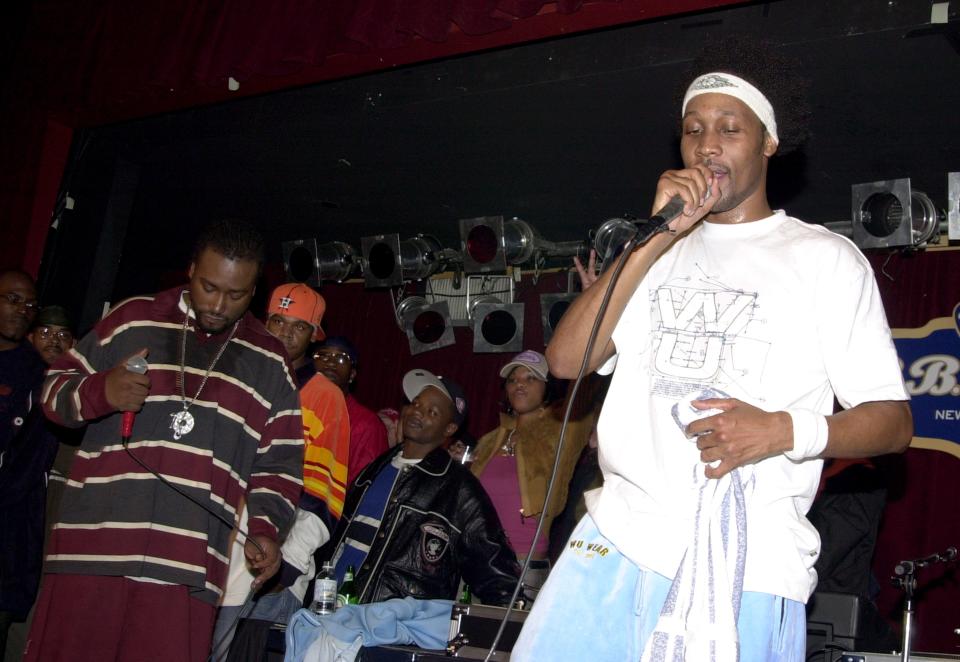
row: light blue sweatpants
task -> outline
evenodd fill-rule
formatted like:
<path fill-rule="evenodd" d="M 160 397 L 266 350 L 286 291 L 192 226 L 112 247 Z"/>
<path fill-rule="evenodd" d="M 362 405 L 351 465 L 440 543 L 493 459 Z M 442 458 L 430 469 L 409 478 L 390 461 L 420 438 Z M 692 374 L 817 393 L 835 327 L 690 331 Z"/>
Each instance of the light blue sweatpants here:
<path fill-rule="evenodd" d="M 640 660 L 644 646 L 654 629 L 672 582 L 666 577 L 639 567 L 627 559 L 601 534 L 588 513 L 579 523 L 537 599 L 511 654 L 512 662 L 542 662 L 546 660 L 580 660 L 620 662 Z M 741 662 L 804 662 L 806 641 L 805 607 L 802 603 L 767 594 L 744 592 L 738 624 Z"/>

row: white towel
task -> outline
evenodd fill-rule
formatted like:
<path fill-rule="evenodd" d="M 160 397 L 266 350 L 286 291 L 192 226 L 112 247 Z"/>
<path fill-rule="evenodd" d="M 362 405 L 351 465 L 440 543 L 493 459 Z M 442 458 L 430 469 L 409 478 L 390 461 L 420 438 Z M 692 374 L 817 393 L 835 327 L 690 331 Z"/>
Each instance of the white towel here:
<path fill-rule="evenodd" d="M 644 647 L 641 662 L 737 662 L 739 655 L 737 623 L 742 593 L 746 554 L 746 528 L 745 489 L 753 480 L 753 466 L 740 467 L 717 479 L 707 479 L 704 473 L 705 464 L 697 464 L 693 469 L 692 481 L 700 486 L 692 538 L 679 566 L 654 630 Z M 702 410 L 692 406 L 692 401 L 730 396 L 710 386 L 687 394 L 672 407 L 672 416 L 684 434 L 691 421 L 717 414 L 719 410 Z"/>
<path fill-rule="evenodd" d="M 746 552 L 746 520 L 744 490 L 741 469 L 735 469 L 719 479 L 705 479 L 701 485 L 692 540 L 680 564 L 655 628 L 644 649 L 641 662 L 674 662 L 682 660 L 693 662 L 737 662 L 739 653 L 737 625 L 742 594 Z M 752 479 L 752 468 L 743 468 L 743 474 L 749 474 L 747 481 Z"/>

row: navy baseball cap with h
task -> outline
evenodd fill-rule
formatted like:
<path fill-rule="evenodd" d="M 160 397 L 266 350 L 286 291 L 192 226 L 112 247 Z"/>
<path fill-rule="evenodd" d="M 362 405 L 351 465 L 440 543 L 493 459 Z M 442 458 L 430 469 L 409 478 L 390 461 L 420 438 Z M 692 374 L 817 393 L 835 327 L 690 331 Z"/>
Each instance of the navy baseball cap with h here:
<path fill-rule="evenodd" d="M 415 369 L 408 372 L 403 378 L 402 385 L 405 395 L 411 402 L 426 388 L 430 386 L 435 387 L 453 402 L 455 424 L 459 427 L 463 422 L 467 413 L 467 401 L 462 387 L 451 379 L 441 376 L 437 376 L 426 370 L 420 369 Z"/>

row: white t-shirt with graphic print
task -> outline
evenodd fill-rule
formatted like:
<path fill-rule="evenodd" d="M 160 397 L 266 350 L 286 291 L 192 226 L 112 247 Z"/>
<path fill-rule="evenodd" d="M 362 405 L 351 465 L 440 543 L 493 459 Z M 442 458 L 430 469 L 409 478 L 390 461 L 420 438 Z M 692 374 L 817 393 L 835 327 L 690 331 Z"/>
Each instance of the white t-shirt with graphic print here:
<path fill-rule="evenodd" d="M 630 300 L 612 335 L 618 353 L 600 372 L 615 371 L 599 422 L 600 460 L 605 486 L 587 495 L 587 505 L 600 530 L 628 559 L 672 579 L 693 533 L 697 488 L 705 478 L 695 443 L 686 437 L 674 417 L 683 417 L 684 397 L 711 388 L 768 411 L 807 409 L 829 416 L 835 395 L 845 409 L 868 401 L 908 399 L 871 266 L 850 241 L 820 226 L 806 224 L 779 211 L 764 220 L 732 225 L 701 223 L 657 260 Z M 815 459 L 794 462 L 782 455 L 757 462 L 745 487 L 747 511 L 747 557 L 744 590 L 769 593 L 805 603 L 816 584 L 815 561 L 819 551 L 819 535 L 805 517 L 817 488 L 823 461 Z"/>

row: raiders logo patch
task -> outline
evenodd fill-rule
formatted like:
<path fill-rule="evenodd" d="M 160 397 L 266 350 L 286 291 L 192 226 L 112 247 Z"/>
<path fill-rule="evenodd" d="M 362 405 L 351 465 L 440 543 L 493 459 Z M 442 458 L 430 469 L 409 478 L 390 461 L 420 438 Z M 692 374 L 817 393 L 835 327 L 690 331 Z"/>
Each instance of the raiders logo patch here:
<path fill-rule="evenodd" d="M 421 553 L 424 559 L 430 563 L 435 563 L 439 561 L 447 550 L 450 542 L 450 537 L 447 531 L 442 527 L 436 524 L 428 524 L 421 525 L 422 536 L 421 539 Z"/>

